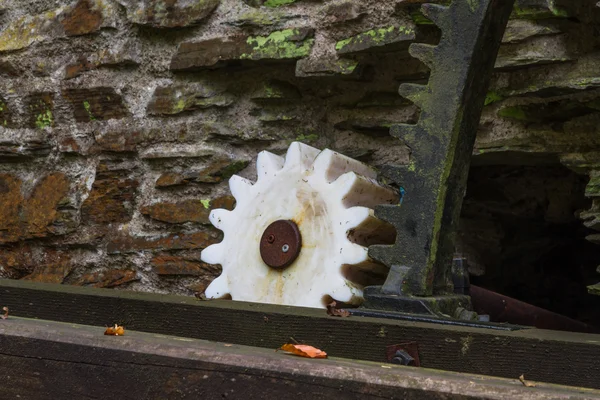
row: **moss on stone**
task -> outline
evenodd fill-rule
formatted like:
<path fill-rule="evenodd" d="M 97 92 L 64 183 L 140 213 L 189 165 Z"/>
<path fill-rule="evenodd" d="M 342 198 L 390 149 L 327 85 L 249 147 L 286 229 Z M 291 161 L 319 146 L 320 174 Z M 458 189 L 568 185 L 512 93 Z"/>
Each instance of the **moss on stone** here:
<path fill-rule="evenodd" d="M 36 118 L 35 124 L 38 129 L 42 129 L 46 127 L 50 127 L 52 126 L 54 121 L 53 116 L 51 110 L 46 110 L 46 111 L 39 114 Z"/>
<path fill-rule="evenodd" d="M 245 160 L 238 160 L 233 162 L 225 167 L 220 171 L 220 176 L 223 180 L 228 179 L 236 173 L 242 170 L 248 166 L 249 162 Z"/>
<path fill-rule="evenodd" d="M 588 286 L 587 288 L 589 294 L 596 295 L 600 296 L 600 283 L 597 284 Z"/>
<path fill-rule="evenodd" d="M 267 0 L 263 5 L 267 7 L 272 7 L 272 8 L 281 6 L 291 4 L 297 1 L 298 0 Z"/>
<path fill-rule="evenodd" d="M 501 101 L 505 98 L 497 92 L 495 91 L 489 91 L 486 96 L 485 102 L 485 106 Z"/>
<path fill-rule="evenodd" d="M 524 109 L 520 107 L 516 106 L 512 106 L 514 107 L 506 107 L 498 111 L 498 116 L 517 120 L 522 121 L 526 121 L 528 120 L 527 115 Z"/>
<path fill-rule="evenodd" d="M 319 139 L 319 135 L 318 135 L 314 133 L 311 133 L 307 134 L 301 134 L 296 137 L 295 141 L 303 142 L 306 143 L 310 143 L 315 141 Z"/>
<path fill-rule="evenodd" d="M 208 199 L 204 199 L 200 200 L 201 203 L 205 209 L 209 209 L 210 207 L 210 200 Z"/>
<path fill-rule="evenodd" d="M 252 46 L 252 52 L 247 54 L 242 54 L 239 59 L 265 59 L 300 58 L 308 56 L 314 42 L 314 38 L 305 38 L 301 31 L 297 29 L 287 29 L 274 32 L 267 36 L 261 36 L 249 37 L 246 41 L 248 45 Z"/>
<path fill-rule="evenodd" d="M 344 52 L 350 47 L 374 47 L 396 42 L 397 37 L 407 36 L 408 37 L 414 36 L 415 32 L 412 27 L 404 26 L 391 26 L 388 27 L 373 29 L 359 34 L 349 38 L 338 41 L 335 47 L 336 51 L 340 52 Z"/>
<path fill-rule="evenodd" d="M 97 120 L 91 111 L 91 107 L 90 103 L 87 100 L 83 102 L 83 104 L 84 108 L 87 113 L 89 117 L 90 121 L 92 121 Z"/>
<path fill-rule="evenodd" d="M 423 14 L 420 10 L 416 10 L 418 11 L 415 11 L 410 14 L 411 18 L 415 24 L 420 25 L 433 25 L 434 23 L 426 17 Z"/>

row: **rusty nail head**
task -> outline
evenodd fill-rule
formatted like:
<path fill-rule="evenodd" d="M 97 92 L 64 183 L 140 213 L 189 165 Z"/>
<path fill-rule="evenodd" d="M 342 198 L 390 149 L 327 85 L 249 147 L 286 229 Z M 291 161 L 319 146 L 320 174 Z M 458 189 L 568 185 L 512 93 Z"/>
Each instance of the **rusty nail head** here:
<path fill-rule="evenodd" d="M 278 220 L 269 225 L 265 230 L 260 241 L 260 251 L 261 257 L 265 263 L 272 268 L 281 269 L 291 265 L 299 255 L 301 248 L 301 235 L 298 227 L 295 222 L 288 220 Z"/>

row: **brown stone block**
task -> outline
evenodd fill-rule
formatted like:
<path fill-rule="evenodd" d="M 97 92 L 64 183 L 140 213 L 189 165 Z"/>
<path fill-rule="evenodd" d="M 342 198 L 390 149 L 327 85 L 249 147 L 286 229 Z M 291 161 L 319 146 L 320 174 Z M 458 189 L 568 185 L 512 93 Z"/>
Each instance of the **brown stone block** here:
<path fill-rule="evenodd" d="M 314 42 L 312 38 L 314 31 L 308 28 L 297 28 L 272 32 L 269 36 L 237 36 L 223 37 L 193 42 L 182 43 L 172 60 L 171 65 L 171 70 L 179 70 L 220 67 L 228 61 L 251 60 L 295 60 L 308 56 Z"/>
<path fill-rule="evenodd" d="M 0 32 L 0 52 L 17 50 L 25 48 L 37 42 L 41 42 L 63 37 L 81 35 L 96 32 L 103 27 L 115 27 L 117 10 L 108 0 L 79 0 L 65 6 L 49 10 L 43 13 L 35 15 L 26 14 L 8 21 Z"/>
<path fill-rule="evenodd" d="M 216 159 L 203 169 L 197 172 L 190 171 L 181 173 L 175 172 L 170 172 L 162 174 L 156 181 L 156 187 L 162 188 L 187 184 L 191 182 L 200 183 L 218 183 L 228 179 L 233 175 L 247 167 L 249 162 L 245 160 Z"/>
<path fill-rule="evenodd" d="M 220 0 L 185 1 L 186 0 L 119 0 L 127 8 L 127 18 L 134 23 L 148 25 L 160 28 L 165 28 L 184 27 L 192 25 L 209 16 L 220 3 Z"/>
<path fill-rule="evenodd" d="M 81 210 L 83 220 L 98 223 L 124 223 L 130 221 L 133 211 L 133 204 L 139 183 L 137 180 L 122 176 L 117 172 L 100 172 L 102 166 L 99 166 L 99 170 L 90 194 L 83 204 Z"/>
<path fill-rule="evenodd" d="M 62 284 L 65 279 L 71 272 L 73 268 L 70 256 L 63 252 L 51 249 L 43 251 L 44 253 L 37 263 L 33 272 L 22 279 L 29 280 L 37 282 Z"/>
<path fill-rule="evenodd" d="M 89 122 L 99 120 L 120 119 L 130 115 L 122 99 L 121 95 L 117 94 L 113 88 L 107 87 L 97 87 L 86 89 L 65 89 L 62 93 L 65 98 L 72 104 L 75 120 L 78 122 Z"/>
<path fill-rule="evenodd" d="M 217 266 L 208 264 L 201 262 L 199 257 L 195 260 L 185 256 L 163 255 L 158 255 L 151 260 L 154 272 L 160 275 L 167 276 L 171 275 L 188 276 L 205 276 L 214 277 L 220 272 L 220 268 Z"/>
<path fill-rule="evenodd" d="M 190 182 L 183 174 L 179 173 L 168 172 L 162 174 L 157 180 L 155 186 L 159 188 L 162 188 L 175 186 L 188 184 Z"/>
<path fill-rule="evenodd" d="M 99 6 L 101 5 L 88 0 L 79 0 L 65 15 L 61 21 L 64 31 L 67 36 L 71 36 L 82 35 L 94 32 L 100 29 L 104 18 Z"/>
<path fill-rule="evenodd" d="M 161 87 L 156 89 L 150 102 L 147 109 L 148 114 L 153 115 L 173 115 L 188 111 L 213 107 L 229 107 L 235 100 L 235 96 L 221 90 L 199 84 L 190 84 L 186 86 L 181 86 Z"/>
<path fill-rule="evenodd" d="M 122 253 L 129 253 L 147 250 L 173 250 L 196 249 L 202 249 L 212 244 L 220 242 L 215 233 L 208 231 L 206 232 L 183 233 L 171 234 L 164 236 L 139 236 L 123 235 L 115 237 L 108 245 L 107 249 L 109 254 Z"/>
<path fill-rule="evenodd" d="M 140 130 L 111 130 L 113 129 L 100 133 L 96 132 L 94 133 L 96 145 L 95 148 L 104 151 L 121 153 L 119 152 L 135 152 L 139 144 L 143 143 L 147 136 Z"/>
<path fill-rule="evenodd" d="M 48 228 L 50 224 L 56 220 L 57 214 L 56 208 L 61 200 L 66 196 L 69 190 L 69 182 L 65 175 L 61 173 L 55 173 L 47 176 L 36 185 L 31 195 L 22 208 L 21 213 L 27 216 L 28 230 L 27 235 L 30 237 L 43 237 L 48 235 Z"/>
<path fill-rule="evenodd" d="M 36 264 L 32 250 L 29 245 L 20 245 L 22 246 L 11 248 L 2 248 L 0 251 L 0 264 L 2 267 L 0 270 L 0 277 L 11 279 L 19 279 L 32 273 Z"/>
<path fill-rule="evenodd" d="M 46 237 L 52 234 L 52 225 L 57 219 L 58 213 L 57 208 L 60 202 L 69 193 L 69 181 L 63 173 L 53 173 L 41 179 L 36 185 L 32 193 L 28 199 L 23 199 L 21 193 L 21 179 L 9 174 L 0 174 L 0 243 L 13 242 L 24 239 Z"/>
<path fill-rule="evenodd" d="M 204 224 L 210 223 L 208 219 L 210 211 L 207 206 L 206 208 L 201 200 L 187 200 L 176 203 L 158 203 L 143 207 L 142 206 L 141 213 L 148 216 L 153 219 L 164 222 L 173 223 L 177 223 L 194 222 Z"/>
<path fill-rule="evenodd" d="M 164 222 L 173 223 L 179 223 L 194 222 L 204 224 L 210 224 L 209 217 L 211 210 L 218 208 L 224 208 L 232 211 L 236 199 L 231 196 L 223 196 L 210 201 L 206 200 L 188 200 L 175 203 L 163 202 L 154 204 L 147 206 L 141 208 L 141 213 L 148 216 L 153 219 Z"/>
<path fill-rule="evenodd" d="M 66 66 L 65 71 L 65 79 L 70 79 L 80 75 L 81 73 L 102 67 L 127 66 L 132 66 L 140 63 L 141 51 L 139 44 L 136 41 L 128 40 L 115 45 L 111 43 L 106 47 L 87 56 L 82 55 L 73 63 Z"/>
<path fill-rule="evenodd" d="M 131 282 L 136 281 L 140 279 L 137 275 L 136 271 L 121 269 L 115 270 L 108 270 L 100 272 L 89 273 L 84 275 L 75 282 L 74 285 L 79 286 L 91 286 L 99 288 L 109 288 L 119 286 Z"/>

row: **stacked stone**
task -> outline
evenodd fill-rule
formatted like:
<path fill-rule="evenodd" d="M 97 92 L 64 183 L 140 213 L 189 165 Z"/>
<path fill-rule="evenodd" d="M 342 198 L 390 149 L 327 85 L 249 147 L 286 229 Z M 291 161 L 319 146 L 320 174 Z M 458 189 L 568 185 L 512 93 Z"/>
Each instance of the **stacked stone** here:
<path fill-rule="evenodd" d="M 227 195 L 227 180 L 234 172 L 253 179 L 252 159 L 263 149 L 281 154 L 293 140 L 334 149 L 377 167 L 389 163 L 408 163 L 411 149 L 388 135 L 391 124 L 416 122 L 420 109 L 396 93 L 400 82 L 425 82 L 429 69 L 408 55 L 407 48 L 413 41 L 435 43 L 440 33 L 419 13 L 420 0 L 0 0 L 0 276 L 18 279 L 187 294 L 200 293 L 220 269 L 199 262 L 199 251 L 220 239 L 220 233 L 211 228 L 207 216 L 212 208 L 233 208 L 233 199 Z M 494 153 L 515 157 L 552 156 L 592 177 L 586 194 L 596 197 L 600 171 L 600 140 L 596 132 L 600 80 L 598 42 L 599 10 L 592 3 L 545 0 L 519 0 L 502 46 L 480 133 L 475 157 L 483 159 Z M 594 228 L 600 211 L 596 203 L 582 218 Z"/>

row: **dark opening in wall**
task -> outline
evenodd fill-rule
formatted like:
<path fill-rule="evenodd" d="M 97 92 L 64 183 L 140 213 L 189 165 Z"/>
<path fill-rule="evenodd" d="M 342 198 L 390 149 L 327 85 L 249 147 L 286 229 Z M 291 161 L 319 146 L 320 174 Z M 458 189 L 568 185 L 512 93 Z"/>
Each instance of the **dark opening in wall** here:
<path fill-rule="evenodd" d="M 585 227 L 578 217 L 579 212 L 588 208 L 592 203 L 583 195 L 588 178 L 557 164 L 540 166 L 506 165 L 472 166 L 461 217 L 458 250 L 467 258 L 472 284 L 497 292 L 596 326 L 600 325 L 600 296 L 589 295 L 585 286 L 597 283 L 600 277 L 596 270 L 600 263 L 600 247 L 585 240 L 586 236 L 595 232 Z"/>

